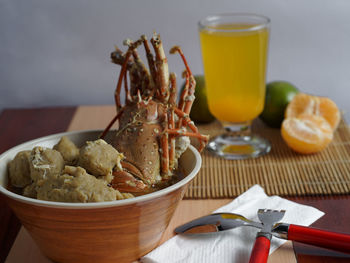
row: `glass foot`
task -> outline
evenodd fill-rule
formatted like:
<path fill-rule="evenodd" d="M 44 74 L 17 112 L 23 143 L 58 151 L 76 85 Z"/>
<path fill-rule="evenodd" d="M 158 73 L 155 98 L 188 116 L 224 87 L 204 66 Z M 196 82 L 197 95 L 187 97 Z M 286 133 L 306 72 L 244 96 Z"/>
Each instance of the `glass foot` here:
<path fill-rule="evenodd" d="M 268 140 L 261 137 L 255 135 L 237 136 L 232 136 L 228 134 L 224 134 L 216 137 L 211 140 L 206 147 L 209 152 L 217 156 L 227 159 L 233 160 L 253 158 L 261 156 L 267 154 L 271 150 L 271 146 Z"/>

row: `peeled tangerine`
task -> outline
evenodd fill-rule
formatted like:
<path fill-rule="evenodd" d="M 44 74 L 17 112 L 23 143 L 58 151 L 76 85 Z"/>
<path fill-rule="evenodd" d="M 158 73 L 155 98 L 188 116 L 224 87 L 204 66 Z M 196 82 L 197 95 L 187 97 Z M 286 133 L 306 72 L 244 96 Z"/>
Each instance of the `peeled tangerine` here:
<path fill-rule="evenodd" d="M 305 154 L 309 154 L 318 152 L 322 150 L 332 141 L 333 137 L 333 129 L 326 119 L 322 117 L 317 115 L 307 114 L 303 114 L 296 117 L 291 117 L 284 120 L 282 124 L 281 131 L 282 136 L 285 141 L 290 148 L 297 152 Z"/>
<path fill-rule="evenodd" d="M 307 154 L 319 152 L 325 148 L 333 139 L 333 134 L 340 122 L 340 112 L 336 104 L 330 99 L 326 97 L 322 97 L 314 96 L 302 93 L 298 93 L 288 105 L 285 112 L 285 118 L 282 124 L 281 130 L 282 136 L 288 146 L 297 152 Z"/>
<path fill-rule="evenodd" d="M 314 96 L 302 93 L 298 93 L 300 94 L 295 95 L 292 101 L 288 105 L 285 112 L 285 119 L 292 117 L 298 117 L 302 114 L 310 114 L 323 117 L 331 126 L 334 132 L 340 121 L 340 112 L 336 104 L 330 99 L 326 97 L 322 97 Z"/>

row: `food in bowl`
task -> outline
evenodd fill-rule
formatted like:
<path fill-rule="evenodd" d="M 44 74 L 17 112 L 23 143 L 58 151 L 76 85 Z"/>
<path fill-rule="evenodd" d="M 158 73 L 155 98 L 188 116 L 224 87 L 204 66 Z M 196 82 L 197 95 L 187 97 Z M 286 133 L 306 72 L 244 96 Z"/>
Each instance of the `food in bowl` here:
<path fill-rule="evenodd" d="M 14 191 L 27 197 L 36 198 L 42 200 L 61 202 L 98 202 L 118 200 L 135 197 L 129 193 L 121 193 L 112 187 L 111 183 L 113 179 L 112 174 L 113 170 L 122 170 L 120 162 L 123 157 L 116 149 L 102 139 L 94 141 L 88 141 L 79 149 L 68 137 L 63 136 L 58 143 L 52 148 L 36 146 L 32 150 L 20 151 L 8 165 L 9 187 Z"/>
<path fill-rule="evenodd" d="M 175 171 L 172 179 L 149 187 L 148 191 L 139 192 L 134 195 L 127 192 L 120 192 L 113 184 L 114 178 L 113 174 L 123 171 L 121 163 L 124 156 L 108 143 L 101 139 L 93 141 L 87 141 L 82 147 L 78 148 L 67 136 L 63 136 L 57 144 L 52 148 L 38 146 L 30 150 L 20 151 L 8 165 L 9 189 L 24 196 L 43 200 L 61 202 L 80 202 L 84 203 L 93 202 L 101 202 L 126 199 L 158 190 L 176 182 L 183 178 L 179 170 Z"/>
<path fill-rule="evenodd" d="M 198 129 L 190 119 L 189 114 L 194 100 L 195 80 L 180 47 L 176 46 L 170 49 L 170 53 L 179 53 L 185 65 L 184 75 L 186 83 L 177 102 L 177 90 L 175 73 L 169 73 L 167 61 L 160 36 L 155 32 L 150 41 L 156 54 L 151 53 L 147 38 L 143 35 L 137 41 L 125 40 L 124 44 L 128 46 L 128 50 L 124 53 L 118 48 L 111 54 L 112 62 L 122 65 L 115 94 L 117 114 L 104 131 L 98 140 L 91 142 L 79 149 L 74 144 L 66 138 L 62 138 L 60 142 L 51 149 L 45 149 L 36 147 L 30 152 L 23 152 L 18 154 L 9 166 L 10 181 L 14 187 L 18 187 L 23 195 L 44 200 L 67 202 L 87 202 L 108 201 L 127 198 L 152 192 L 177 182 L 181 177 L 179 173 L 178 161 L 180 157 L 187 149 L 190 144 L 190 137 L 196 138 L 198 142 L 198 150 L 202 150 L 208 141 L 208 137 L 199 133 Z M 119 121 L 119 126 L 109 144 L 103 140 L 115 121 Z M 144 45 L 149 67 L 149 71 L 141 60 L 137 50 L 139 45 Z M 123 83 L 124 85 L 125 99 L 123 105 L 120 100 Z M 126 78 L 129 72 L 129 84 Z M 30 163 L 25 163 L 26 157 Z M 77 167 L 71 166 L 77 163 Z"/>

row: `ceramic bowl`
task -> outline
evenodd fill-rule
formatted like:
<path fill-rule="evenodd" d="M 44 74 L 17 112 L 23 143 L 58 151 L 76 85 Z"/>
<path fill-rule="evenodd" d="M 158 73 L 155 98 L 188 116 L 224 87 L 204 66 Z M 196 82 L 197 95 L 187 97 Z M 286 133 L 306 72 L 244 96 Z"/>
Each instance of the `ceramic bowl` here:
<path fill-rule="evenodd" d="M 191 146 L 182 156 L 179 163 L 185 174 L 185 178 L 173 185 L 158 191 L 131 199 L 96 203 L 66 203 L 45 201 L 28 198 L 11 192 L 6 189 L 8 181 L 7 176 L 7 163 L 14 158 L 19 151 L 31 149 L 35 146 L 53 147 L 63 135 L 67 136 L 78 145 L 82 145 L 86 140 L 95 140 L 102 131 L 90 131 L 68 132 L 47 136 L 24 143 L 13 148 L 0 155 L 0 191 L 5 197 L 8 204 L 17 216 L 36 243 L 44 255 L 56 262 L 110 262 L 131 262 L 145 255 L 157 246 L 176 208 L 183 196 L 189 183 L 197 174 L 201 165 L 201 157 L 197 150 Z"/>

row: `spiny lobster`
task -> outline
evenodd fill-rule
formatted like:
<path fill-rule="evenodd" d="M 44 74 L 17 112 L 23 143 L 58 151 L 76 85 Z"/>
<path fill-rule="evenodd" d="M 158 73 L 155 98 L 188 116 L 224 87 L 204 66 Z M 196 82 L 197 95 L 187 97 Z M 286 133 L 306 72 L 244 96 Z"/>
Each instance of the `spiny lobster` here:
<path fill-rule="evenodd" d="M 169 72 L 167 59 L 165 55 L 160 35 L 154 33 L 150 41 L 155 53 L 153 56 L 147 37 L 143 35 L 136 42 L 126 39 L 123 44 L 129 47 L 124 54 L 117 46 L 111 54 L 112 62 L 121 66 L 119 77 L 115 92 L 115 98 L 117 114 L 102 133 L 101 139 L 107 134 L 114 122 L 119 121 L 119 127 L 112 142 L 113 146 L 120 152 L 124 154 L 125 158 L 122 162 L 123 171 L 113 171 L 114 178 L 112 182 L 113 187 L 123 192 L 144 192 L 152 186 L 170 179 L 178 164 L 178 159 L 187 148 L 190 143 L 189 137 L 196 137 L 199 142 L 198 150 L 202 150 L 208 141 L 208 137 L 199 133 L 197 128 L 189 116 L 192 104 L 195 98 L 194 93 L 196 82 L 180 47 L 176 45 L 170 49 L 170 54 L 179 53 L 185 66 L 183 76 L 186 80 L 184 88 L 177 102 L 176 74 Z M 149 71 L 140 58 L 137 49 L 140 45 L 144 45 Z M 125 102 L 123 106 L 121 102 L 121 94 L 124 82 Z"/>

